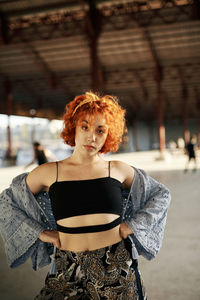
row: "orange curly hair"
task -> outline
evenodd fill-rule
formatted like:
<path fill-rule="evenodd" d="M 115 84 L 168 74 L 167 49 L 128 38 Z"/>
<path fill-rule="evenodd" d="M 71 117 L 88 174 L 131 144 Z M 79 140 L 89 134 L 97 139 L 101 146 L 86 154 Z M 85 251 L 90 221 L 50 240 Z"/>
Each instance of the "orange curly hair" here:
<path fill-rule="evenodd" d="M 107 95 L 101 97 L 97 94 L 90 91 L 82 95 L 77 96 L 70 102 L 66 106 L 66 111 L 64 115 L 63 129 L 61 133 L 61 137 L 63 138 L 65 143 L 71 146 L 75 146 L 75 130 L 77 122 L 88 114 L 92 116 L 91 117 L 98 113 L 102 114 L 105 118 L 108 126 L 108 134 L 104 145 L 100 151 L 102 153 L 115 152 L 117 151 L 122 140 L 122 137 L 126 129 L 125 122 L 125 110 L 118 104 L 118 100 L 115 96 Z"/>

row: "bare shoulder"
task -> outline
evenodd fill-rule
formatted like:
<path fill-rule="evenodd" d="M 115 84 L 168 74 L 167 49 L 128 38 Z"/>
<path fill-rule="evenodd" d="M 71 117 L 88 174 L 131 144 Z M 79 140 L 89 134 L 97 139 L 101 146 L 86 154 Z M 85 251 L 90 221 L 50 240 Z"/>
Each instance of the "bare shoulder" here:
<path fill-rule="evenodd" d="M 48 188 L 56 179 L 56 163 L 54 162 L 50 162 L 41 165 L 32 170 L 28 175 L 26 179 L 26 181 L 29 187 L 33 194 L 35 194 L 42 190 L 48 190 Z"/>
<path fill-rule="evenodd" d="M 134 168 L 127 164 L 127 163 L 120 161 L 115 160 L 117 161 L 111 161 L 112 166 L 116 171 L 119 175 L 120 173 L 122 177 L 123 186 L 126 188 L 130 188 L 134 178 Z"/>

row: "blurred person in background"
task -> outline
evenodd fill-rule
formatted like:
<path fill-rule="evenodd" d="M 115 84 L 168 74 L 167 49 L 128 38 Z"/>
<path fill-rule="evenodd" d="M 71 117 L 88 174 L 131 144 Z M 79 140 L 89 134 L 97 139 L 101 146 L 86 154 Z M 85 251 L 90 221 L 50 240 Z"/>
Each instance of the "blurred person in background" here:
<path fill-rule="evenodd" d="M 174 154 L 177 148 L 177 145 L 175 141 L 171 140 L 170 140 L 168 144 L 169 150 L 172 156 Z"/>
<path fill-rule="evenodd" d="M 193 171 L 196 171 L 197 169 L 197 163 L 196 156 L 197 144 L 196 146 L 197 140 L 196 135 L 192 135 L 190 139 L 190 141 L 187 145 L 186 143 L 185 152 L 185 153 L 188 157 L 184 171 L 185 172 L 187 172 L 189 167 L 190 162 L 193 161 L 194 165 Z"/>
<path fill-rule="evenodd" d="M 105 160 L 103 154 L 117 151 L 126 128 L 125 123 L 125 111 L 120 105 L 117 98 L 110 95 L 100 96 L 92 92 L 88 92 L 73 99 L 66 107 L 63 130 L 61 136 L 66 144 L 75 147 L 72 155 L 60 161 L 42 164 L 29 173 L 22 174 L 13 179 L 11 186 L 0 194 L 0 229 L 4 242 L 9 266 L 16 267 L 23 263 L 30 257 L 35 270 L 52 262 L 46 278 L 44 286 L 34 300 L 78 299 L 85 300 L 103 299 L 148 300 L 138 267 L 138 261 L 139 255 L 143 255 L 146 259 L 151 260 L 156 256 L 161 247 L 168 209 L 170 201 L 170 192 L 166 187 L 149 176 L 144 171 L 117 160 Z"/>
<path fill-rule="evenodd" d="M 179 149 L 180 153 L 184 154 L 185 146 L 185 142 L 183 138 L 181 137 L 180 136 L 177 140 L 177 148 Z"/>
<path fill-rule="evenodd" d="M 48 160 L 54 161 L 58 160 L 56 158 L 50 150 L 46 149 L 43 148 L 39 142 L 34 142 L 33 144 L 34 156 L 33 160 L 28 164 L 24 167 L 26 168 L 35 163 L 35 162 L 39 165 L 41 165 L 48 162 Z"/>

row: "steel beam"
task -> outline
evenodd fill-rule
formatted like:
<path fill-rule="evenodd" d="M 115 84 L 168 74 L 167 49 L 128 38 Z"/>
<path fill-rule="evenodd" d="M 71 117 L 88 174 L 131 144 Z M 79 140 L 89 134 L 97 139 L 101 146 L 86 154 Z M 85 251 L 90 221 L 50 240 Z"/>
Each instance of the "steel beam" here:
<path fill-rule="evenodd" d="M 197 18 L 199 14 L 199 8 L 197 0 L 165 1 L 161 0 L 153 1 L 144 1 L 140 2 L 132 1 L 122 3 L 122 1 L 118 2 L 114 1 L 109 3 L 98 1 L 86 0 L 89 6 L 89 10 L 91 10 L 91 6 L 97 3 L 96 9 L 103 18 L 103 24 L 110 23 L 115 27 L 117 22 L 117 19 L 111 21 L 111 19 L 120 17 L 123 24 L 123 28 L 130 26 L 130 22 L 127 22 L 127 16 L 142 27 L 153 25 L 175 23 L 179 22 L 179 16 L 184 16 L 184 20 L 188 21 Z M 62 9 L 58 10 L 49 10 L 51 6 L 47 5 L 43 10 L 42 15 L 40 8 L 36 8 L 38 11 L 33 12 L 31 8 L 23 12 L 19 10 L 7 12 L 8 26 L 8 31 L 9 39 L 12 40 L 18 35 L 25 36 L 26 29 L 31 27 L 35 35 L 27 36 L 25 39 L 32 40 L 34 36 L 37 40 L 49 39 L 54 31 L 59 31 L 61 36 L 70 36 L 74 35 L 78 28 L 82 31 L 84 30 L 83 26 L 86 15 L 83 11 L 81 6 L 77 6 L 76 9 L 71 9 L 66 6 Z M 68 32 L 62 30 L 59 24 L 64 24 L 66 28 L 69 23 L 73 29 Z M 39 29 L 41 25 L 47 29 L 45 32 L 45 37 Z M 197 16 L 193 14 L 194 8 L 198 7 Z M 84 1 L 79 0 L 80 3 Z M 125 16 L 124 21 L 123 20 L 123 16 Z"/>
<path fill-rule="evenodd" d="M 98 41 L 101 31 L 101 16 L 95 4 L 96 1 L 88 0 L 87 1 L 87 3 L 89 7 L 89 10 L 85 10 L 86 16 L 86 29 L 87 37 L 89 42 L 91 65 L 92 87 L 92 91 L 97 91 L 103 87 L 104 80 L 103 79 L 103 75 L 100 64 L 98 54 Z M 84 1 L 79 1 L 83 4 L 84 4 Z"/>

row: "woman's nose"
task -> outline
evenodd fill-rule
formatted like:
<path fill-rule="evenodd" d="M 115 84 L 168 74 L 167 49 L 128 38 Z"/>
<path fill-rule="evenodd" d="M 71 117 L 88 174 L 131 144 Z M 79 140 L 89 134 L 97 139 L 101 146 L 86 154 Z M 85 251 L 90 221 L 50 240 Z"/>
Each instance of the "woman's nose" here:
<path fill-rule="evenodd" d="M 88 141 L 95 141 L 96 139 L 96 137 L 95 132 L 91 131 L 89 131 L 88 134 Z"/>

